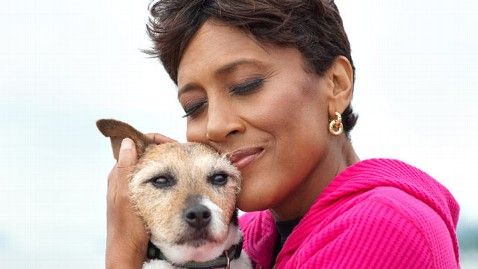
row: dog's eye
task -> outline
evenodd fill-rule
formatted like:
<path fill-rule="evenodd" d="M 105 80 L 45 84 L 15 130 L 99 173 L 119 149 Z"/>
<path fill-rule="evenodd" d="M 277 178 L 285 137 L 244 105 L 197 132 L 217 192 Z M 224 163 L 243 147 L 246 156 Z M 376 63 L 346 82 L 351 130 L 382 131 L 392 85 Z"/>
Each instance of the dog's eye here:
<path fill-rule="evenodd" d="M 159 176 L 152 178 L 150 181 L 154 187 L 159 188 L 165 188 L 173 186 L 175 183 L 174 179 L 172 177 L 168 176 Z"/>
<path fill-rule="evenodd" d="M 217 173 L 209 177 L 209 182 L 214 185 L 220 186 L 224 186 L 227 182 L 228 178 L 228 175 L 224 173 Z"/>

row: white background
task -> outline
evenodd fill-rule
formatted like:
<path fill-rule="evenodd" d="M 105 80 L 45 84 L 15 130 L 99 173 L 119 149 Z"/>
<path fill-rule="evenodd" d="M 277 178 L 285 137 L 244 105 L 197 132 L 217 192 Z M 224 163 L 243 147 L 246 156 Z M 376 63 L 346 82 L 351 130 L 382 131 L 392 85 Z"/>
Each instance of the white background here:
<path fill-rule="evenodd" d="M 140 130 L 160 132 L 184 142 L 185 124 L 181 109 L 176 100 L 176 89 L 157 60 L 148 58 L 139 51 L 150 46 L 145 33 L 148 1 L 61 1 L 57 0 L 13 1 L 1 0 L 0 16 L 0 268 L 102 268 L 104 258 L 106 177 L 113 163 L 108 141 L 96 130 L 95 121 L 100 118 L 111 117 L 132 123 Z M 360 117 L 351 138 L 360 158 L 383 157 L 398 158 L 423 169 L 449 188 L 462 206 L 460 225 L 478 226 L 477 170 L 478 134 L 478 30 L 478 2 L 473 0 L 444 1 L 440 0 L 388 0 L 339 0 L 338 4 L 351 42 L 357 74 L 353 104 Z M 472 268 L 478 261 L 477 255 L 464 255 L 463 268 Z"/>

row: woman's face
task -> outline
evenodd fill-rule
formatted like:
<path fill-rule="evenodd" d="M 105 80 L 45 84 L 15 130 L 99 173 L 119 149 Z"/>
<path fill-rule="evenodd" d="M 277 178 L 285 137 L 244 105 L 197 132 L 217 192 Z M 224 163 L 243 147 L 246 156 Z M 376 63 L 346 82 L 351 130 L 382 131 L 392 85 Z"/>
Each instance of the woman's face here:
<path fill-rule="evenodd" d="M 178 71 L 179 100 L 187 115 L 187 140 L 205 143 L 228 155 L 241 172 L 243 179 L 241 193 L 238 200 L 238 207 L 245 211 L 262 210 L 279 206 L 289 201 L 301 183 L 305 182 L 325 156 L 328 149 L 328 98 L 325 89 L 330 88 L 330 83 L 313 72 L 306 71 L 306 65 L 302 56 L 296 49 L 278 47 L 261 44 L 240 30 L 208 20 L 199 30 L 186 49 L 181 60 Z"/>

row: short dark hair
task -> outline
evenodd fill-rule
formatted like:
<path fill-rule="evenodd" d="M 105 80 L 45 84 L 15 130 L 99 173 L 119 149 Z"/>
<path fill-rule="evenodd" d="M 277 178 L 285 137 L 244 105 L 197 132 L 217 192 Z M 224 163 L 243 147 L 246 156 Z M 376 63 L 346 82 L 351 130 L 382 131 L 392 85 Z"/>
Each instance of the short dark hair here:
<path fill-rule="evenodd" d="M 341 55 L 346 57 L 350 61 L 355 76 L 355 69 L 351 55 L 350 45 L 338 10 L 333 0 L 159 0 L 150 4 L 150 16 L 146 31 L 153 42 L 153 48 L 146 53 L 160 59 L 172 80 L 177 84 L 177 72 L 182 55 L 189 42 L 205 21 L 211 18 L 240 29 L 251 34 L 260 42 L 298 49 L 306 60 L 306 64 L 319 75 L 323 75 L 330 68 L 337 57 Z M 349 133 L 355 125 L 358 117 L 349 105 L 342 114 L 345 134 L 349 137 Z"/>

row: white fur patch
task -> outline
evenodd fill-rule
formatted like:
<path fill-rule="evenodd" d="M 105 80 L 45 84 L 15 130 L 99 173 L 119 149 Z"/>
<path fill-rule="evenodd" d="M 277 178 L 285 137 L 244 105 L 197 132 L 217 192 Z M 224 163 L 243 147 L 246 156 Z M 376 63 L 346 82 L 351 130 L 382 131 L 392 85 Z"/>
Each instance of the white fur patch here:
<path fill-rule="evenodd" d="M 215 243 L 216 242 L 207 243 L 199 247 L 195 247 L 186 245 L 175 245 L 167 244 L 163 242 L 153 242 L 156 246 L 160 248 L 164 255 L 173 263 L 180 264 L 192 261 L 205 262 L 214 259 L 218 257 L 222 254 L 225 249 L 229 249 L 232 245 L 240 240 L 240 231 L 237 229 L 229 229 L 227 237 L 223 242 Z"/>
<path fill-rule="evenodd" d="M 200 203 L 211 210 L 211 220 L 210 227 L 208 228 L 211 234 L 214 238 L 220 239 L 220 242 L 209 242 L 199 247 L 197 247 L 186 245 L 174 245 L 159 241 L 153 242 L 164 254 L 171 261 L 178 264 L 194 261 L 202 262 L 214 259 L 221 255 L 225 249 L 229 249 L 233 244 L 238 242 L 241 236 L 238 228 L 229 229 L 229 224 L 224 223 L 223 210 L 207 198 L 202 198 Z M 220 238 L 222 234 L 226 234 L 226 238 Z"/>
<path fill-rule="evenodd" d="M 252 265 L 248 256 L 244 251 L 241 251 L 241 256 L 237 259 L 231 261 L 231 269 L 251 269 Z M 142 268 L 145 269 L 180 269 L 163 260 L 152 260 L 144 263 Z"/>
<path fill-rule="evenodd" d="M 142 268 L 145 269 L 175 269 L 175 267 L 166 261 L 162 260 L 159 260 L 155 259 L 157 260 L 152 260 L 144 263 Z"/>
<path fill-rule="evenodd" d="M 229 223 L 225 223 L 224 213 L 222 209 L 213 202 L 204 196 L 201 200 L 200 204 L 201 204 L 207 207 L 207 208 L 211 210 L 211 221 L 208 228 L 209 231 L 214 238 L 218 238 L 226 232 L 228 228 Z"/>

